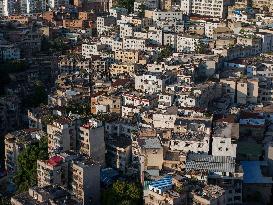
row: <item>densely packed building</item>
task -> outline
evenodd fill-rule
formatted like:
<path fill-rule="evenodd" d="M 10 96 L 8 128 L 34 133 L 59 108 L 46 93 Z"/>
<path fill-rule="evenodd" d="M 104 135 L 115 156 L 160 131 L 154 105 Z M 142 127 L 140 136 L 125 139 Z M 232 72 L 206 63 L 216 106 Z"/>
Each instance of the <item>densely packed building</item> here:
<path fill-rule="evenodd" d="M 126 4 L 120 0 L 0 0 L 0 136 L 3 147 L 0 151 L 0 196 L 7 194 L 12 205 L 43 204 L 72 204 L 95 205 L 104 204 L 106 191 L 118 180 L 126 183 L 139 182 L 142 194 L 141 203 L 149 205 L 165 204 L 180 205 L 211 205 L 272 204 L 273 162 L 273 0 L 134 0 Z M 21 183 L 26 187 L 18 186 L 18 180 L 29 180 L 17 175 L 28 172 L 22 166 L 22 154 L 31 153 L 31 147 L 43 148 L 40 144 L 46 141 L 47 158 L 35 158 L 35 165 L 30 168 L 35 177 L 31 184 Z M 119 204 L 112 200 L 110 204 Z"/>

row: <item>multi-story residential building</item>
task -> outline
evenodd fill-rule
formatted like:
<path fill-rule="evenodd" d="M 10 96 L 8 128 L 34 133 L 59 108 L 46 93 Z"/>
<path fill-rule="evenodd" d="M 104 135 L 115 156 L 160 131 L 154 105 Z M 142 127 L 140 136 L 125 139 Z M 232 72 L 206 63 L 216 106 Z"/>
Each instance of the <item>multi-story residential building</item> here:
<path fill-rule="evenodd" d="M 153 28 L 155 27 L 150 27 L 148 33 L 148 35 L 149 43 L 153 45 L 163 45 L 163 31 L 161 29 Z"/>
<path fill-rule="evenodd" d="M 269 52 L 273 50 L 273 35 L 272 33 L 262 32 L 256 32 L 255 34 L 262 39 L 262 52 L 264 53 Z"/>
<path fill-rule="evenodd" d="M 145 50 L 147 43 L 147 39 L 130 38 L 124 38 L 123 41 L 123 49 L 126 50 L 138 50 L 142 51 Z"/>
<path fill-rule="evenodd" d="M 56 152 L 64 151 L 75 150 L 77 145 L 76 136 L 76 129 L 75 125 L 73 121 L 67 118 L 62 118 L 55 120 L 50 124 L 47 125 L 48 143 L 48 149 L 49 153 Z"/>
<path fill-rule="evenodd" d="M 228 95 L 231 99 L 232 104 L 233 103 L 237 101 L 236 97 L 235 99 L 236 87 L 236 81 L 233 79 L 221 79 L 220 81 L 223 85 L 223 94 L 224 94 Z"/>
<path fill-rule="evenodd" d="M 80 205 L 82 204 L 78 199 L 71 195 L 71 193 L 67 190 L 59 186 L 53 185 L 49 185 L 51 186 L 40 187 L 36 187 L 36 186 L 31 188 L 26 192 L 21 193 L 17 194 L 11 198 L 11 204 L 14 205 L 23 205 L 27 203 L 32 204 L 47 204 L 52 203 L 52 201 L 57 204 L 62 204 L 66 203 L 67 204 Z"/>
<path fill-rule="evenodd" d="M 222 205 L 227 204 L 225 200 L 225 190 L 222 188 L 216 185 L 205 185 L 205 187 L 203 187 L 201 193 L 199 189 L 192 191 L 191 194 L 192 200 L 194 205 L 201 204 L 205 204 L 209 205 L 216 204 Z"/>
<path fill-rule="evenodd" d="M 148 108 L 152 108 L 156 106 L 157 102 L 157 96 L 155 95 L 144 95 L 140 94 L 137 92 L 132 92 L 130 93 L 125 93 L 122 95 L 123 105 L 128 106 L 141 107 Z"/>
<path fill-rule="evenodd" d="M 160 93 L 165 91 L 166 87 L 166 85 L 168 85 L 174 82 L 175 82 L 175 78 L 171 73 L 167 72 L 162 74 L 160 73 L 152 73 L 140 75 L 141 76 L 136 75 L 135 78 L 135 88 L 136 90 L 140 90 L 143 92 L 152 94 L 153 93 Z"/>
<path fill-rule="evenodd" d="M 163 37 L 163 45 L 165 46 L 169 45 L 170 46 L 175 50 L 177 49 L 177 34 L 175 33 L 168 32 L 164 32 Z"/>
<path fill-rule="evenodd" d="M 119 76 L 123 76 L 123 75 L 128 77 L 129 76 L 135 76 L 133 75 L 137 72 L 137 68 L 139 68 L 138 64 L 124 63 L 120 64 L 112 64 L 110 70 L 110 74 L 112 78 L 118 78 Z"/>
<path fill-rule="evenodd" d="M 263 9 L 266 8 L 269 10 L 271 6 L 271 3 L 273 3 L 269 0 L 252 0 L 252 4 L 253 8 Z"/>
<path fill-rule="evenodd" d="M 110 135 L 115 135 L 119 136 L 124 135 L 129 138 L 131 137 L 131 133 L 137 131 L 137 127 L 136 123 L 133 122 L 128 119 L 122 119 L 118 120 L 114 119 L 114 120 L 110 122 L 106 122 L 105 125 L 105 132 Z"/>
<path fill-rule="evenodd" d="M 186 165 L 186 171 L 188 175 L 197 177 L 200 180 L 204 180 L 208 182 L 208 184 L 218 185 L 225 190 L 225 198 L 226 204 L 238 204 L 242 203 L 242 194 L 243 172 L 240 166 L 239 168 L 235 162 L 235 158 L 228 156 L 215 156 L 204 154 L 188 154 Z"/>
<path fill-rule="evenodd" d="M 114 136 L 109 136 L 110 140 L 108 140 L 106 145 L 107 151 L 107 162 L 114 168 L 120 171 L 125 174 L 131 164 L 132 154 L 132 144 L 131 139 L 121 135 L 122 136 L 118 136 L 112 135 Z"/>
<path fill-rule="evenodd" d="M 73 73 L 78 72 L 81 70 L 89 71 L 91 64 L 90 60 L 89 59 L 85 59 L 79 56 L 71 57 L 63 56 L 59 56 L 58 63 L 59 74 L 69 74 Z M 90 56 L 87 54 L 92 53 L 92 51 L 90 52 L 89 53 L 88 48 L 89 46 L 92 47 L 90 50 L 94 50 L 92 48 L 94 47 L 91 46 L 86 44 L 83 44 L 82 47 L 82 53 L 85 58 L 87 58 Z"/>
<path fill-rule="evenodd" d="M 220 18 L 224 18 L 227 14 L 227 2 L 224 0 L 215 1 L 213 0 L 205 1 L 207 0 L 181 0 L 181 11 L 186 14 L 197 14 L 197 15 L 213 17 Z"/>
<path fill-rule="evenodd" d="M 119 50 L 115 51 L 115 60 L 119 61 L 117 62 L 126 63 L 137 63 L 139 60 L 139 51 L 135 50 Z"/>
<path fill-rule="evenodd" d="M 246 139 L 251 139 L 258 143 L 260 143 L 263 141 L 265 129 L 266 127 L 266 122 L 265 118 L 262 114 L 262 113 L 242 112 L 240 114 L 240 121 L 239 119 L 240 127 L 240 137 Z"/>
<path fill-rule="evenodd" d="M 171 20 L 172 21 L 179 21 L 183 20 L 184 14 L 183 16 L 183 12 L 179 11 L 165 11 L 155 10 L 157 11 L 153 11 L 151 14 L 152 19 L 156 22 L 165 21 Z M 146 17 L 146 12 L 145 15 Z"/>
<path fill-rule="evenodd" d="M 10 44 L 12 45 L 0 45 L 0 60 L 3 61 L 12 60 L 16 60 L 20 59 L 20 49 L 16 47 L 17 46 Z"/>
<path fill-rule="evenodd" d="M 91 113 L 96 114 L 100 113 L 98 112 L 105 113 L 109 112 L 112 113 L 120 113 L 121 111 L 121 100 L 120 96 L 112 96 L 96 95 L 92 95 L 91 98 Z"/>
<path fill-rule="evenodd" d="M 107 47 L 103 44 L 98 43 L 94 42 L 92 43 L 90 43 L 82 44 L 82 55 L 87 59 L 89 59 L 93 56 L 91 55 L 99 55 L 102 50 L 106 48 Z"/>
<path fill-rule="evenodd" d="M 14 131 L 15 129 L 21 125 L 21 118 L 20 114 L 21 108 L 20 104 L 21 102 L 20 98 L 14 95 L 13 96 L 9 96 L 1 97 L 0 100 L 0 133 L 4 134 L 8 132 Z"/>
<path fill-rule="evenodd" d="M 0 2 L 0 16 L 8 16 L 9 15 L 8 12 L 8 0 L 3 0 L 1 1 Z"/>
<path fill-rule="evenodd" d="M 127 118 L 132 119 L 137 116 L 138 113 L 140 113 L 140 108 L 132 106 L 123 106 L 125 105 L 122 106 L 121 115 L 123 118 Z"/>
<path fill-rule="evenodd" d="M 214 29 L 218 27 L 223 27 L 224 25 L 225 24 L 219 21 L 206 21 L 205 24 L 205 35 L 210 38 L 213 38 L 214 34 L 213 36 L 214 32 Z"/>
<path fill-rule="evenodd" d="M 212 141 L 212 155 L 215 156 L 227 156 L 236 157 L 237 144 L 236 142 L 239 138 L 239 124 L 222 122 L 218 123 L 217 122 L 213 130 Z"/>
<path fill-rule="evenodd" d="M 173 105 L 174 101 L 174 95 L 168 94 L 170 95 L 166 94 L 159 94 L 158 99 L 158 108 L 163 109 L 168 108 L 166 107 L 171 107 Z"/>
<path fill-rule="evenodd" d="M 103 16 L 105 17 L 97 17 L 97 31 L 99 35 L 101 35 L 106 32 L 112 29 L 113 27 L 116 23 L 116 18 L 112 16 L 105 16 L 107 17 Z"/>
<path fill-rule="evenodd" d="M 240 104 L 252 103 L 256 103 L 258 102 L 259 88 L 259 82 L 256 78 L 250 79 L 240 79 L 238 80 L 230 78 L 231 79 L 223 79 L 219 80 L 223 83 L 223 93 L 228 95 L 232 99 L 231 102 L 234 103 L 234 102 Z"/>
<path fill-rule="evenodd" d="M 100 39 L 101 43 L 106 45 L 107 50 L 108 49 L 112 49 L 110 50 L 115 51 L 122 50 L 123 46 L 123 41 L 117 38 L 109 37 L 102 36 Z"/>
<path fill-rule="evenodd" d="M 122 38 L 122 39 L 127 37 L 130 38 L 128 37 L 133 37 L 133 34 L 135 30 L 136 32 L 137 28 L 130 24 L 120 24 L 120 38 Z"/>
<path fill-rule="evenodd" d="M 189 35 L 178 35 L 177 38 L 177 51 L 180 52 L 186 52 L 184 53 L 194 52 L 196 49 L 198 45 L 202 39 L 202 37 Z"/>
<path fill-rule="evenodd" d="M 124 8 L 110 8 L 110 7 L 109 5 L 109 10 L 110 16 L 114 16 L 115 18 L 120 19 L 121 15 L 127 15 L 128 13 L 128 9 Z"/>
<path fill-rule="evenodd" d="M 91 159 L 85 159 L 81 160 L 75 161 L 72 164 L 72 190 L 76 197 L 81 201 L 83 205 L 96 204 L 100 204 L 100 165 L 96 162 Z"/>
<path fill-rule="evenodd" d="M 100 165 L 104 166 L 105 162 L 105 150 L 104 131 L 104 127 L 101 122 L 94 120 L 89 120 L 88 122 L 80 127 L 80 152 L 85 155 L 91 157 L 95 160 L 100 163 Z"/>
<path fill-rule="evenodd" d="M 32 144 L 38 143 L 38 142 L 41 138 L 46 136 L 46 133 L 37 129 L 24 129 L 26 130 L 21 130 L 9 133 L 5 136 L 5 167 L 7 171 L 8 174 L 12 174 L 16 172 L 18 169 L 17 164 L 17 160 L 20 153 L 28 146 Z"/>
<path fill-rule="evenodd" d="M 259 200 L 259 202 L 265 204 L 270 203 L 272 194 L 271 191 L 273 182 L 272 177 L 262 170 L 266 170 L 269 164 L 265 161 L 242 161 L 241 163 L 243 171 L 244 171 L 243 187 L 243 191 L 244 195 L 243 196 L 244 200 L 248 200 L 246 199 L 253 197 L 251 196 L 258 193 L 260 195 Z"/>
<path fill-rule="evenodd" d="M 21 52 L 21 55 L 24 56 L 30 56 L 35 53 L 40 51 L 41 49 L 41 39 L 42 41 L 41 35 L 37 30 L 25 29 L 23 30 L 19 30 L 14 32 L 10 32 L 9 34 L 9 38 L 11 42 L 17 44 Z"/>
<path fill-rule="evenodd" d="M 144 179 L 144 172 L 147 172 L 152 175 L 159 175 L 159 171 L 162 169 L 163 163 L 163 147 L 158 137 L 155 136 L 139 137 L 136 136 L 132 143 L 132 159 L 133 167 L 136 167 L 138 171 L 140 171 L 141 180 L 143 181 Z"/>
<path fill-rule="evenodd" d="M 20 3 L 20 9 L 21 13 L 25 14 L 29 14 L 33 13 L 42 12 L 46 10 L 46 2 L 47 4 L 46 0 L 21 0 Z"/>
<path fill-rule="evenodd" d="M 252 48 L 252 53 L 254 54 L 258 54 L 262 52 L 262 38 L 261 38 L 257 36 L 238 36 L 237 39 L 237 43 L 238 45 L 251 46 Z"/>
<path fill-rule="evenodd" d="M 37 163 L 37 175 L 38 187 L 42 187 L 50 185 L 59 185 L 65 187 L 68 185 L 68 162 L 65 162 L 64 158 L 61 158 L 63 157 L 56 155 L 58 156 L 53 156 L 47 160 L 38 160 Z"/>
<path fill-rule="evenodd" d="M 159 5 L 160 1 L 158 0 L 145 0 L 147 1 L 141 0 L 136 0 L 134 3 L 134 10 L 135 12 L 139 12 L 140 11 L 140 7 L 141 5 L 145 5 L 145 7 L 151 10 L 153 10 L 159 8 Z"/>
<path fill-rule="evenodd" d="M 182 134 L 177 135 L 179 134 L 174 135 L 170 141 L 170 150 L 179 151 L 181 151 L 185 153 L 191 152 L 198 153 L 208 153 L 209 151 L 209 146 L 210 140 L 209 136 L 205 133 L 201 133 L 189 131 L 188 133 Z"/>
<path fill-rule="evenodd" d="M 164 129 L 165 128 L 170 129 L 174 129 L 174 125 L 177 117 L 175 112 L 167 112 L 167 111 L 164 113 L 154 113 L 153 116 L 153 126 L 156 128 L 160 128 Z"/>
<path fill-rule="evenodd" d="M 52 9 L 57 9 L 61 6 L 66 6 L 70 5 L 70 1 L 68 0 L 48 0 L 48 6 Z"/>

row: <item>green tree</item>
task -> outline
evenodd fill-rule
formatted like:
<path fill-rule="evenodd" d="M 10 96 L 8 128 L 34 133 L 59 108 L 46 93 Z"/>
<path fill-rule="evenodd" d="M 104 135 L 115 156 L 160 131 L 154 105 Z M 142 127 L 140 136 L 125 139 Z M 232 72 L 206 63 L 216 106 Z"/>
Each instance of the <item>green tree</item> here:
<path fill-rule="evenodd" d="M 47 102 L 47 93 L 46 89 L 44 85 L 41 81 L 38 81 L 34 83 L 34 91 L 33 95 L 32 95 L 28 97 L 24 100 L 24 105 L 27 107 L 36 107 L 40 105 L 41 104 L 46 104 Z"/>
<path fill-rule="evenodd" d="M 89 116 L 90 114 L 90 104 L 88 103 L 70 103 L 66 108 L 66 112 L 69 113 L 71 112 L 73 114 L 78 114 L 84 116 Z"/>
<path fill-rule="evenodd" d="M 105 205 L 138 205 L 143 204 L 142 201 L 142 187 L 137 183 L 133 183 L 121 181 L 118 180 L 109 188 L 105 190 L 102 194 L 102 204 Z"/>
<path fill-rule="evenodd" d="M 162 61 L 163 59 L 168 57 L 171 56 L 174 50 L 172 46 L 171 45 L 167 45 L 164 49 L 162 49 L 158 56 L 158 61 Z"/>
<path fill-rule="evenodd" d="M 134 1 L 136 0 L 118 0 L 117 5 L 115 6 L 124 8 L 128 9 L 129 12 L 133 12 L 134 8 Z"/>
<path fill-rule="evenodd" d="M 28 66 L 26 62 L 21 60 L 11 60 L 13 61 L 8 61 L 0 63 L 0 96 L 4 94 L 4 89 L 6 85 L 10 82 L 10 79 L 9 74 L 18 72 L 22 72 L 26 70 L 27 70 Z M 1 62 L 1 58 L 0 60 Z"/>
<path fill-rule="evenodd" d="M 195 52 L 198 54 L 205 54 L 206 52 L 206 46 L 204 42 L 200 40 L 199 39 L 198 43 L 195 43 Z"/>
<path fill-rule="evenodd" d="M 0 196 L 0 205 L 11 205 L 11 202 L 9 197 Z"/>
<path fill-rule="evenodd" d="M 28 188 L 37 184 L 37 160 L 43 160 L 48 159 L 47 143 L 47 139 L 46 137 L 42 137 L 40 141 L 37 143 L 29 145 L 27 145 L 25 149 L 19 154 L 17 163 L 18 165 L 18 169 L 15 174 L 13 180 L 16 186 L 18 192 L 23 192 L 28 190 Z"/>

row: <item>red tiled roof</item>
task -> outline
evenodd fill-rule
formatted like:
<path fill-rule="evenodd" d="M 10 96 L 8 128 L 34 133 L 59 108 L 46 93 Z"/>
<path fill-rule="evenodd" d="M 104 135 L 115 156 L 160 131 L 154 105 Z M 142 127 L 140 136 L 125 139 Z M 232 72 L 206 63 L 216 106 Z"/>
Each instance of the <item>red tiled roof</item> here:
<path fill-rule="evenodd" d="M 47 162 L 49 164 L 53 166 L 56 166 L 60 164 L 63 160 L 63 158 L 59 156 L 54 156 L 50 158 Z"/>

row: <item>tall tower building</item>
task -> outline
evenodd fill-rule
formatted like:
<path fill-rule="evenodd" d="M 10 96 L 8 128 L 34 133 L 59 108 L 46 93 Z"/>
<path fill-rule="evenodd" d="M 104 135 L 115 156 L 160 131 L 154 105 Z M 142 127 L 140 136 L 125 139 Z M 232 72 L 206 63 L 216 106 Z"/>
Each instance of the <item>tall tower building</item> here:
<path fill-rule="evenodd" d="M 22 14 L 27 14 L 32 13 L 41 12 L 46 10 L 46 0 L 21 0 L 20 3 L 20 10 Z"/>
<path fill-rule="evenodd" d="M 0 0 L 0 16 L 8 16 L 8 0 Z"/>

